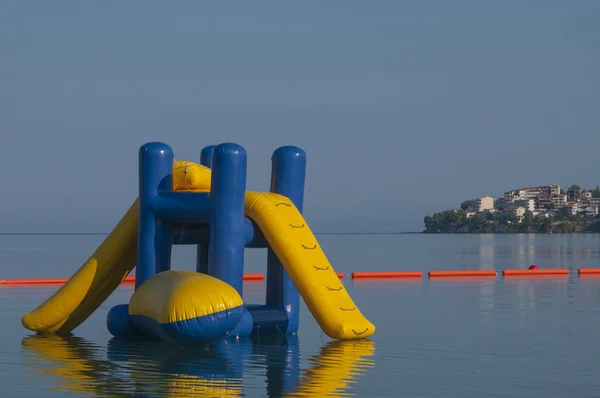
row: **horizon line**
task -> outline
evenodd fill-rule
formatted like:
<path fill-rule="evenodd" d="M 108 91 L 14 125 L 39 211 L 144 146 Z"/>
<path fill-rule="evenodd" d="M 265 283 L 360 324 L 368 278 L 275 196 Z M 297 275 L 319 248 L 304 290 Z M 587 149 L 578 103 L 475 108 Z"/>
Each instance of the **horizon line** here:
<path fill-rule="evenodd" d="M 0 232 L 0 236 L 62 236 L 68 236 L 81 235 L 94 236 L 109 235 L 111 232 Z M 415 231 L 382 232 L 334 232 L 331 231 L 327 232 L 314 232 L 315 235 L 389 235 L 412 234 L 420 234 L 423 232 Z"/>

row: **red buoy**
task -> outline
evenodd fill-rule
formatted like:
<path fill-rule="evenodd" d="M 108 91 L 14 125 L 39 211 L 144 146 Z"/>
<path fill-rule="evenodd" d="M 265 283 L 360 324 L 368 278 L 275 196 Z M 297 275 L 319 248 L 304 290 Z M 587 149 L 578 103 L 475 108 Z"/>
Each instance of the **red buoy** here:
<path fill-rule="evenodd" d="M 537 265 L 533 264 L 529 266 L 529 270 L 536 270 L 538 269 Z"/>

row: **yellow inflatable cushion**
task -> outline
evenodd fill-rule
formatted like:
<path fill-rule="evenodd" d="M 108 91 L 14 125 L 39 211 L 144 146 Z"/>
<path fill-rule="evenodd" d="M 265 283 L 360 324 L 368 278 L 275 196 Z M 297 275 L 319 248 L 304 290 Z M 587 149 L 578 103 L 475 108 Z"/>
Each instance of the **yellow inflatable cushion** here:
<path fill-rule="evenodd" d="M 208 275 L 186 270 L 168 270 L 155 275 L 142 284 L 134 293 L 130 299 L 129 308 L 130 316 L 140 315 L 153 320 L 160 324 L 164 324 L 184 321 L 225 311 L 234 309 L 243 305 L 243 300 L 236 290 L 228 284 L 218 279 Z"/>
<path fill-rule="evenodd" d="M 198 191 L 209 192 L 211 185 L 211 169 L 199 164 L 187 161 L 175 161 L 173 164 L 173 190 L 178 191 Z"/>

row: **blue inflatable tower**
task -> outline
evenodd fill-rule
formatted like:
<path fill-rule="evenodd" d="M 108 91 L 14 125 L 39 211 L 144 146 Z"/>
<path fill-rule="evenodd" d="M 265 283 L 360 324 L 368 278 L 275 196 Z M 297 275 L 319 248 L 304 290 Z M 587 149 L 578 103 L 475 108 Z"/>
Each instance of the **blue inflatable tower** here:
<path fill-rule="evenodd" d="M 201 151 L 200 164 L 211 169 L 211 192 L 173 191 L 173 169 L 174 157 L 172 148 L 164 143 L 152 142 L 142 146 L 139 151 L 139 210 L 136 275 L 136 290 L 155 275 L 171 269 L 171 245 L 197 245 L 196 271 L 218 279 L 233 287 L 242 297 L 243 285 L 244 253 L 246 248 L 266 248 L 268 252 L 266 300 L 264 304 L 244 304 L 239 323 L 228 336 L 248 336 L 256 333 L 265 334 L 279 333 L 296 334 L 298 330 L 300 297 L 298 291 L 275 254 L 253 222 L 246 217 L 244 211 L 246 191 L 247 157 L 245 149 L 237 144 L 229 143 L 206 147 Z M 306 166 L 306 154 L 302 149 L 292 146 L 284 146 L 275 150 L 272 156 L 271 191 L 286 196 L 302 212 Z M 115 337 L 139 333 L 129 317 L 127 305 L 118 305 L 110 310 L 107 320 L 109 330 Z"/>

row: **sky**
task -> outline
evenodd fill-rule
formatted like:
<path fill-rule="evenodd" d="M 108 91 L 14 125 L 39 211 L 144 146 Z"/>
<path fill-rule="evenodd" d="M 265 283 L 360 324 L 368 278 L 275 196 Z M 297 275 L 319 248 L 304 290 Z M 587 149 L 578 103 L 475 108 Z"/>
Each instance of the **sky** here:
<path fill-rule="evenodd" d="M 600 145 L 600 2 L 591 0 L 567 1 L 371 1 L 335 0 L 294 2 L 102 1 L 4 2 L 0 14 L 0 232 L 109 232 L 137 197 L 138 147 L 149 141 L 163 141 L 173 148 L 176 159 L 198 161 L 202 147 L 223 142 L 236 142 L 248 150 L 248 190 L 269 190 L 271 153 L 280 145 L 296 145 L 306 150 L 308 161 L 303 215 L 314 232 L 395 232 L 424 230 L 423 217 L 436 211 L 457 207 L 465 199 L 485 195 L 496 196 L 524 185 L 578 184 L 584 187 L 600 186 L 598 152 Z"/>

